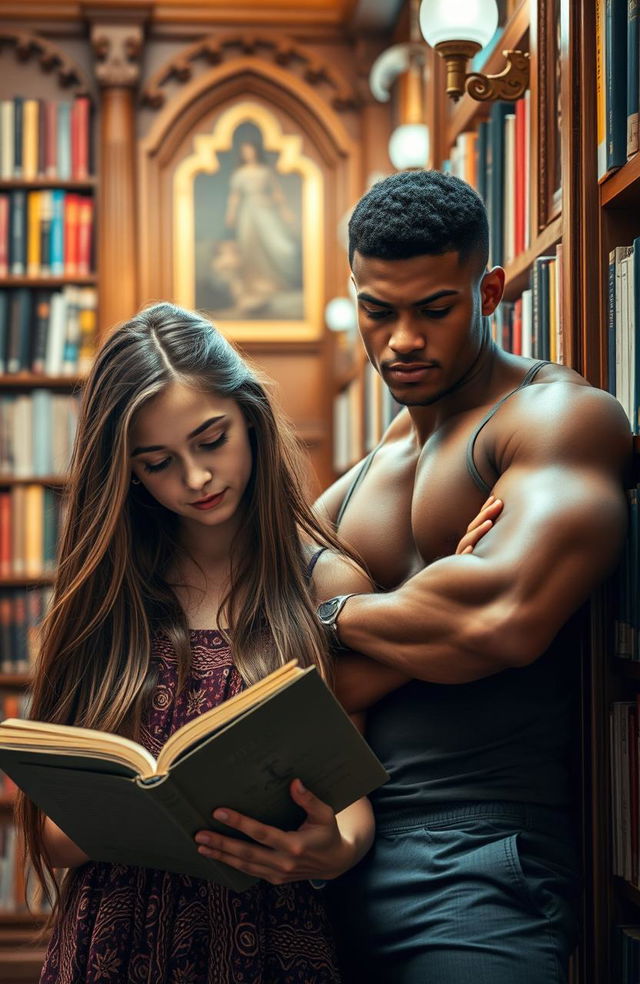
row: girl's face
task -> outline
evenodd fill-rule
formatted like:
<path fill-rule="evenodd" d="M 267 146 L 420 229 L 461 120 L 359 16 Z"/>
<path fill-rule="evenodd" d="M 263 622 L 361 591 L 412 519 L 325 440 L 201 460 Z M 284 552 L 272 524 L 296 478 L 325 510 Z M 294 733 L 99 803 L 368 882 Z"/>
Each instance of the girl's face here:
<path fill-rule="evenodd" d="M 235 400 L 199 391 L 180 383 L 172 383 L 142 407 L 134 417 L 130 435 L 130 458 L 132 472 L 159 503 L 189 522 L 209 527 L 215 527 L 240 522 L 242 498 L 251 474 L 253 464 L 247 423 Z"/>

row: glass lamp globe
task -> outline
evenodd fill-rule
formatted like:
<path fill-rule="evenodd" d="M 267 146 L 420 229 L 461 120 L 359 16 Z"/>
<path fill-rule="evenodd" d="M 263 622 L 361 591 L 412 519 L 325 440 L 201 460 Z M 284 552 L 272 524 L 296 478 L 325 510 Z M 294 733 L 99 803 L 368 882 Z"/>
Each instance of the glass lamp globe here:
<path fill-rule="evenodd" d="M 424 124 L 405 124 L 396 128 L 390 138 L 388 150 L 390 159 L 394 167 L 398 170 L 404 170 L 410 168 L 426 168 L 428 159 L 430 139 L 428 127 Z"/>
<path fill-rule="evenodd" d="M 328 302 L 325 309 L 325 322 L 328 328 L 332 331 L 338 332 L 342 331 L 349 332 L 354 331 L 357 325 L 357 317 L 353 301 L 346 297 L 335 297 Z"/>
<path fill-rule="evenodd" d="M 420 10 L 420 27 L 425 40 L 433 47 L 443 42 L 456 41 L 467 41 L 474 42 L 484 47 L 494 35 L 498 24 L 498 9 L 495 0 L 423 0 Z"/>

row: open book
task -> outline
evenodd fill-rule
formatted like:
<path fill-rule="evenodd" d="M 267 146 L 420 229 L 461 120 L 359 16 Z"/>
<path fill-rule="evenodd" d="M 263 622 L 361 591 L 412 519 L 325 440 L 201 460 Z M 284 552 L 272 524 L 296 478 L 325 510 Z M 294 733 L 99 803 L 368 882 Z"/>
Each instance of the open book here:
<path fill-rule="evenodd" d="M 296 777 L 337 812 L 384 783 L 388 775 L 313 666 L 303 670 L 292 662 L 210 711 L 187 723 L 169 738 L 156 760 L 142 745 L 117 735 L 84 728 L 8 718 L 0 726 L 0 767 L 91 859 L 163 869 L 215 881 L 240 891 L 257 879 L 199 855 L 193 837 L 198 830 L 209 828 L 237 837 L 237 833 L 212 819 L 212 810 L 224 805 L 284 829 L 295 829 L 305 817 L 289 795 L 290 781 Z"/>

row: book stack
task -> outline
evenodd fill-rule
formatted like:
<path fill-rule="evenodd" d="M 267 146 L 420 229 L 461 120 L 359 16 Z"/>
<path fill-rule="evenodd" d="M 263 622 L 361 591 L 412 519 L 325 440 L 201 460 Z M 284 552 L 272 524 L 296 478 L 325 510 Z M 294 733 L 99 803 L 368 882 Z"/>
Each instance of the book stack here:
<path fill-rule="evenodd" d="M 637 0 L 596 0 L 596 36 L 597 166 L 599 180 L 603 180 L 611 173 L 621 167 L 639 151 L 638 114 L 640 95 L 640 49 L 638 23 L 639 11 Z"/>
<path fill-rule="evenodd" d="M 42 178 L 61 180 L 87 180 L 90 175 L 90 102 L 87 96 L 78 96 L 72 100 L 31 99 L 18 96 L 0 101 L 0 180 L 32 180 Z"/>
<path fill-rule="evenodd" d="M 24 479 L 44 477 L 62 478 L 67 472 L 77 424 L 78 399 L 68 394 L 59 394 L 45 389 L 35 389 L 23 394 L 9 394 L 0 396 L 0 486 L 3 478 Z"/>
<path fill-rule="evenodd" d="M 640 368 L 638 364 L 640 353 L 636 338 L 637 327 L 640 323 L 640 236 L 629 246 L 618 246 L 609 253 L 607 344 L 607 388 L 622 404 L 635 432 L 640 429 Z"/>
<path fill-rule="evenodd" d="M 38 289 L 23 287 L 0 291 L 0 373 L 14 374 L 26 372 L 48 376 L 73 376 L 86 374 L 91 364 L 96 346 L 97 322 L 97 293 L 94 287 L 67 285 L 62 290 Z"/>

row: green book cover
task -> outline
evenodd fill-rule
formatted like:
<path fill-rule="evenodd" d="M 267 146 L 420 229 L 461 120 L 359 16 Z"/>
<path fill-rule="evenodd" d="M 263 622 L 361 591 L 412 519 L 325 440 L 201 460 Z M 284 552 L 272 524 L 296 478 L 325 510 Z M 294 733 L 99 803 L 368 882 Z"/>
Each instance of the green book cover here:
<path fill-rule="evenodd" d="M 218 882 L 238 891 L 250 886 L 256 879 L 200 855 L 193 838 L 198 830 L 209 828 L 234 836 L 234 832 L 212 819 L 212 810 L 223 805 L 284 829 L 297 829 L 305 815 L 289 796 L 290 782 L 296 777 L 337 813 L 387 780 L 387 773 L 313 666 L 302 671 L 289 664 L 219 707 L 182 727 L 171 737 L 155 763 L 149 752 L 126 739 L 85 729 L 10 720 L 0 724 L 0 765 L 27 795 L 92 859 L 169 870 Z"/>

